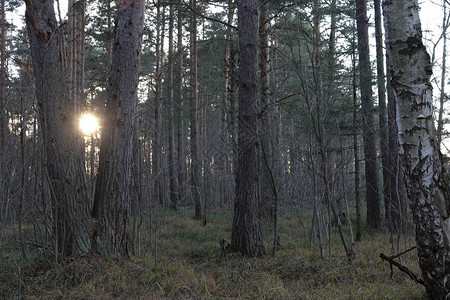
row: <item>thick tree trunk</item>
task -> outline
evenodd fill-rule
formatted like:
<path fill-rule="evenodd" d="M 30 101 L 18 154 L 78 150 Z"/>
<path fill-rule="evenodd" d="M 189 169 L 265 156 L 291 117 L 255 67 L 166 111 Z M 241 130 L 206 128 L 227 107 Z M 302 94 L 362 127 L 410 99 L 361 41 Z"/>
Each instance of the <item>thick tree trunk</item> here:
<path fill-rule="evenodd" d="M 190 16 L 190 54 L 191 64 L 190 77 L 191 117 L 190 137 L 191 153 L 191 178 L 192 194 L 195 211 L 194 219 L 201 219 L 202 215 L 201 199 L 200 195 L 201 183 L 201 162 L 199 159 L 199 152 L 198 147 L 199 143 L 198 138 L 198 105 L 197 66 L 197 27 L 196 4 L 196 0 L 190 0 L 190 4 L 193 9 Z"/>
<path fill-rule="evenodd" d="M 367 225 L 373 228 L 377 228 L 381 225 L 380 202 L 378 187 L 378 180 L 377 163 L 375 137 L 374 114 L 373 106 L 372 89 L 369 46 L 367 8 L 367 0 L 355 0 L 356 8 L 356 15 L 358 38 L 358 45 L 360 73 L 360 82 L 363 128 L 363 136 L 365 163 L 366 187 L 367 215 Z"/>
<path fill-rule="evenodd" d="M 132 176 L 134 161 L 133 148 L 135 135 L 137 99 L 137 89 L 139 74 L 141 44 L 144 16 L 145 0 L 119 0 L 118 5 L 111 69 L 108 81 L 108 100 L 102 124 L 99 168 L 97 180 L 92 219 L 93 226 L 92 251 L 99 251 L 106 254 L 119 255 L 123 257 L 129 257 L 129 235 L 130 209 L 132 194 Z"/>
<path fill-rule="evenodd" d="M 432 90 L 430 79 L 432 72 L 430 58 L 422 41 L 422 35 L 417 0 L 383 1 L 387 47 L 390 66 L 390 77 L 397 108 L 398 136 L 400 145 L 400 157 L 405 175 L 405 182 L 415 224 L 419 261 L 428 297 L 432 299 L 447 299 L 450 292 L 450 264 L 449 260 L 450 246 L 450 195 L 448 185 L 446 181 L 434 125 Z"/>
<path fill-rule="evenodd" d="M 258 219 L 259 187 L 259 147 L 257 98 L 258 94 L 257 74 L 258 70 L 258 31 L 259 3 L 255 0 L 243 0 L 238 2 L 239 47 L 240 55 L 239 82 L 239 126 L 238 149 L 238 170 L 231 243 L 232 250 L 251 257 L 265 255 L 265 248 Z"/>
<path fill-rule="evenodd" d="M 69 255 L 82 252 L 86 252 L 89 248 L 89 202 L 84 179 L 84 161 L 81 151 L 79 151 L 79 138 L 77 115 L 71 110 L 62 62 L 59 50 L 59 42 L 63 40 L 57 37 L 62 33 L 58 30 L 53 5 L 53 0 L 36 1 L 26 0 L 26 22 L 30 43 L 33 65 L 40 126 L 43 138 L 43 145 L 47 156 L 46 165 L 47 179 L 50 187 L 53 212 L 53 234 L 54 250 L 56 254 Z"/>

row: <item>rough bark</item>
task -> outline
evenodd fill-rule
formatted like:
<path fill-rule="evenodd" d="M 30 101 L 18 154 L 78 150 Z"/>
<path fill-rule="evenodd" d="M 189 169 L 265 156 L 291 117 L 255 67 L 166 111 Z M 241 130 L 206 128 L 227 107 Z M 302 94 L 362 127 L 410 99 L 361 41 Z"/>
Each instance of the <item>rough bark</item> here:
<path fill-rule="evenodd" d="M 380 202 L 378 187 L 377 163 L 375 137 L 374 115 L 372 91 L 369 45 L 368 29 L 367 6 L 367 0 L 355 0 L 356 8 L 356 15 L 358 39 L 359 68 L 360 72 L 360 84 L 362 111 L 364 155 L 365 159 L 366 191 L 367 213 L 367 225 L 373 228 L 377 228 L 381 225 Z"/>
<path fill-rule="evenodd" d="M 92 218 L 93 229 L 92 242 L 92 250 L 106 254 L 117 255 L 124 257 L 129 257 L 129 227 L 133 177 L 132 179 L 134 154 L 133 156 L 133 144 L 135 126 L 137 126 L 136 109 L 142 34 L 144 17 L 145 0 L 120 0 L 118 4 L 112 54 L 112 61 L 107 90 L 108 94 L 108 99 L 102 125 L 99 166 Z"/>
<path fill-rule="evenodd" d="M 419 261 L 427 294 L 430 299 L 447 299 L 450 292 L 450 265 L 449 261 L 450 245 L 449 241 L 450 235 L 450 197 L 436 135 L 434 124 L 432 90 L 430 79 L 432 72 L 430 58 L 422 41 L 422 35 L 419 14 L 419 6 L 416 0 L 383 1 L 387 42 L 387 50 L 389 59 L 391 84 L 396 102 L 397 114 L 398 135 L 400 147 L 400 157 L 405 178 L 405 182 L 415 225 Z"/>
<path fill-rule="evenodd" d="M 259 185 L 259 149 L 257 97 L 258 93 L 257 73 L 258 69 L 258 31 L 259 3 L 255 0 L 243 0 L 238 2 L 239 51 L 240 55 L 239 82 L 239 108 L 238 166 L 237 181 L 231 241 L 231 250 L 251 257 L 265 255 L 265 248 L 258 219 Z"/>
<path fill-rule="evenodd" d="M 26 21 L 32 57 L 40 127 L 42 133 L 44 150 L 47 156 L 46 165 L 46 174 L 51 193 L 53 228 L 53 242 L 55 254 L 68 255 L 87 251 L 89 247 L 89 214 L 88 207 L 89 203 L 84 178 L 84 161 L 82 153 L 79 149 L 79 137 L 77 117 L 71 109 L 60 51 L 61 33 L 58 29 L 53 6 L 53 0 L 36 1 L 32 0 L 26 0 Z"/>

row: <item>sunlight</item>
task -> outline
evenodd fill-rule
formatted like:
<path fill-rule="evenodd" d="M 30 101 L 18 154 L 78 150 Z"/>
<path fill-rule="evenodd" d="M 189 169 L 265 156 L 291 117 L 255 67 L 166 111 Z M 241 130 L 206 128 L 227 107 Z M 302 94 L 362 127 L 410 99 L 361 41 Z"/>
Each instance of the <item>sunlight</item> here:
<path fill-rule="evenodd" d="M 98 119 L 94 115 L 89 113 L 86 113 L 81 116 L 80 121 L 80 128 L 84 135 L 90 135 L 97 131 L 99 128 L 99 124 Z"/>

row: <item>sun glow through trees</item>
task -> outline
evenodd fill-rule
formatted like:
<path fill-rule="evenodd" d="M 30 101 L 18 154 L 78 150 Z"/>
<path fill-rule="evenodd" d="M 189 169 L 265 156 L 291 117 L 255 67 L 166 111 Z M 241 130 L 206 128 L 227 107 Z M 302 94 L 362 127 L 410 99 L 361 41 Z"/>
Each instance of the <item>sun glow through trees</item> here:
<path fill-rule="evenodd" d="M 79 126 L 80 124 L 80 128 L 84 135 L 90 135 L 96 132 L 99 128 L 99 123 L 97 117 L 89 113 L 86 113 L 81 116 Z"/>

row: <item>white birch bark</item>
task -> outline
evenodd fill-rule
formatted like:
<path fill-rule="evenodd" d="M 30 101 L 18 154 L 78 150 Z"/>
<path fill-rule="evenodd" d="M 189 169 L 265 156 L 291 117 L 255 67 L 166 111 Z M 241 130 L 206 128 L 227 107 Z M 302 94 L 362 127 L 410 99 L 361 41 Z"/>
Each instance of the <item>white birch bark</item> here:
<path fill-rule="evenodd" d="M 418 250 L 419 261 L 428 297 L 432 299 L 445 299 L 449 294 L 450 287 L 449 240 L 450 236 L 449 201 L 448 185 L 444 180 L 444 171 L 437 141 L 433 115 L 432 90 L 430 79 L 432 73 L 429 56 L 422 42 L 422 35 L 417 0 L 383 1 L 387 47 L 390 66 L 390 79 L 397 105 L 397 118 L 400 156 L 404 173 L 408 196 L 413 214 Z"/>

